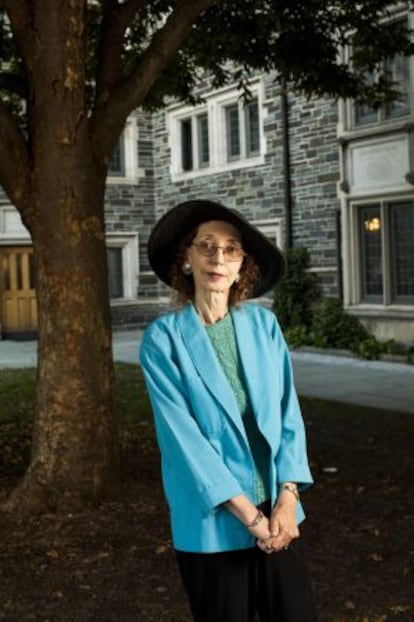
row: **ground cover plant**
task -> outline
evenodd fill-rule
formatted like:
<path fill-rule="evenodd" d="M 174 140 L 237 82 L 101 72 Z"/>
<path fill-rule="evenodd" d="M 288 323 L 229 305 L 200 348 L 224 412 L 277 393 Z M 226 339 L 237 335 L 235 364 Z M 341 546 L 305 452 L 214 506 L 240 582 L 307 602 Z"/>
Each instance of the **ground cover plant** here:
<path fill-rule="evenodd" d="M 132 365 L 116 364 L 116 409 L 119 425 L 121 479 L 116 493 L 101 505 L 81 513 L 53 514 L 21 519 L 0 512 L 0 620 L 11 622 L 150 622 L 154 621 L 191 622 L 189 611 L 178 577 L 169 534 L 167 509 L 163 498 L 159 473 L 159 460 L 148 401 L 139 368 Z M 303 497 L 308 517 L 304 530 L 321 622 L 412 622 L 414 618 L 413 586 L 414 562 L 414 509 L 410 487 L 414 473 L 412 453 L 414 418 L 410 415 L 302 398 L 301 402 L 308 431 L 309 452 L 316 485 Z M 5 498 L 28 462 L 35 379 L 35 370 L 0 370 L 0 499 Z"/>

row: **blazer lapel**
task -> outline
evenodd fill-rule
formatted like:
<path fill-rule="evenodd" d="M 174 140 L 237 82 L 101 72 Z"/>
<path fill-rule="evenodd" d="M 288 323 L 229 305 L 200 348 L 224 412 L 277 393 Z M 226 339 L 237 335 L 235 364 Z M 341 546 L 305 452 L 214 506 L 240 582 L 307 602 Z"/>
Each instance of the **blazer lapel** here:
<path fill-rule="evenodd" d="M 214 399 L 219 402 L 226 412 L 243 435 L 245 437 L 245 431 L 235 396 L 222 368 L 215 354 L 209 338 L 192 304 L 187 304 L 179 316 L 178 321 L 184 344 L 187 349 L 195 367 L 198 373 Z"/>
<path fill-rule="evenodd" d="M 271 405 L 269 401 L 269 383 L 271 383 L 273 396 L 278 393 L 278 382 L 277 378 L 270 378 L 269 362 L 267 358 L 266 352 L 261 349 L 259 341 L 259 336 L 252 325 L 250 316 L 248 310 L 241 307 L 232 311 L 232 315 L 234 324 L 241 363 L 252 409 L 258 423 L 259 428 L 269 441 L 269 431 L 268 427 L 271 419 L 268 416 Z"/>

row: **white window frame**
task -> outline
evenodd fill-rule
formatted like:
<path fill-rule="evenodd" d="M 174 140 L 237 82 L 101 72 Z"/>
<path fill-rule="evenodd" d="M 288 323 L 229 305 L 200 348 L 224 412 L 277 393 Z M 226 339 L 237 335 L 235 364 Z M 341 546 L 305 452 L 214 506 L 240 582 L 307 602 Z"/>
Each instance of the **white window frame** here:
<path fill-rule="evenodd" d="M 385 231 L 382 236 L 383 293 L 381 301 L 362 300 L 361 249 L 359 235 L 359 210 L 364 207 L 379 205 L 383 216 L 383 206 L 404 203 L 412 203 L 414 199 L 412 195 L 389 195 L 385 196 L 351 200 L 347 206 L 348 218 L 349 258 L 348 269 L 344 272 L 347 284 L 345 301 L 346 307 L 364 310 L 391 312 L 395 315 L 412 317 L 414 303 L 408 302 L 397 302 L 392 300 L 392 284 L 388 254 L 390 249 L 390 231 Z M 389 227 L 388 219 L 381 218 L 385 226 Z"/>
<path fill-rule="evenodd" d="M 239 118 L 244 119 L 244 106 L 238 89 L 233 86 L 206 95 L 203 103 L 197 106 L 181 105 L 171 106 L 166 113 L 166 121 L 171 157 L 170 171 L 173 182 L 232 170 L 260 165 L 264 163 L 266 151 L 266 143 L 264 134 L 263 121 L 266 114 L 264 81 L 259 78 L 250 82 L 249 87 L 253 98 L 257 98 L 259 115 L 259 153 L 249 156 L 246 152 L 246 122 L 241 123 L 241 158 L 229 161 L 227 155 L 226 124 L 226 107 L 236 103 L 239 107 Z M 192 118 L 193 138 L 193 169 L 183 171 L 181 159 L 181 121 Z M 208 122 L 209 142 L 209 165 L 200 165 L 199 158 L 198 134 L 195 127 L 197 117 L 207 113 Z"/>
<path fill-rule="evenodd" d="M 195 169 L 208 168 L 210 164 L 209 162 L 203 162 L 201 157 L 202 147 L 200 135 L 200 119 L 206 117 L 207 121 L 208 133 L 209 133 L 207 109 L 199 111 L 197 114 L 194 114 L 180 118 L 179 124 L 180 164 L 182 171 L 186 173 L 194 171 Z M 192 150 L 191 155 L 192 167 L 188 169 L 183 168 L 183 159 L 182 124 L 185 122 L 189 122 L 191 129 L 191 144 Z M 208 136 L 209 148 L 209 159 L 210 157 L 210 141 Z"/>
<path fill-rule="evenodd" d="M 108 177 L 113 177 L 120 178 L 125 177 L 125 145 L 124 134 L 122 133 L 118 140 L 116 147 L 113 153 L 109 164 L 108 173 Z M 113 168 L 111 167 L 113 158 L 117 149 L 119 149 L 120 155 L 120 161 L 121 167 L 120 171 L 115 172 Z"/>
<path fill-rule="evenodd" d="M 276 244 L 279 249 L 283 250 L 284 246 L 283 239 L 283 222 L 281 218 L 270 219 L 260 220 L 253 220 L 252 223 L 255 226 L 274 244 Z"/>
<path fill-rule="evenodd" d="M 121 142 L 121 149 L 123 149 L 123 161 L 124 165 L 123 170 L 123 174 L 111 175 L 108 172 L 107 181 L 108 184 L 136 184 L 140 178 L 145 175 L 145 171 L 139 167 L 138 158 L 138 133 L 137 120 L 135 116 L 132 116 L 128 118 L 123 131 L 119 139 Z"/>
<path fill-rule="evenodd" d="M 108 232 L 106 236 L 106 246 L 112 248 L 122 248 L 123 297 L 119 298 L 111 299 L 111 304 L 123 303 L 128 300 L 136 300 L 139 282 L 139 238 L 138 233 L 132 232 L 122 232 L 122 235 L 118 232 L 114 233 Z"/>
<path fill-rule="evenodd" d="M 282 251 L 284 246 L 283 239 L 283 218 L 276 218 L 274 219 L 269 219 L 251 220 L 252 224 L 260 230 L 262 234 L 269 238 L 272 243 L 277 245 L 277 247 Z M 266 305 L 271 304 L 272 292 L 267 292 L 260 297 Z"/>

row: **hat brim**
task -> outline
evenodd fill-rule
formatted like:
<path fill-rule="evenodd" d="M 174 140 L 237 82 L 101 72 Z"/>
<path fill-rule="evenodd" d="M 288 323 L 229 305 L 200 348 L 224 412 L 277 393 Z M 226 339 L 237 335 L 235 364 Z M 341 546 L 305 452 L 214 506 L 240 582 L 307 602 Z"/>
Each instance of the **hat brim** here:
<path fill-rule="evenodd" d="M 148 240 L 148 256 L 149 262 L 156 275 L 167 285 L 171 286 L 170 268 L 184 236 L 202 223 L 214 220 L 220 220 L 232 224 L 241 234 L 243 247 L 246 253 L 253 256 L 259 268 L 261 275 L 260 279 L 254 284 L 251 294 L 252 298 L 259 297 L 274 287 L 282 278 L 286 269 L 285 260 L 280 250 L 258 229 L 247 221 L 243 215 L 218 203 L 206 200 L 195 200 L 181 203 L 165 213 L 155 225 Z"/>

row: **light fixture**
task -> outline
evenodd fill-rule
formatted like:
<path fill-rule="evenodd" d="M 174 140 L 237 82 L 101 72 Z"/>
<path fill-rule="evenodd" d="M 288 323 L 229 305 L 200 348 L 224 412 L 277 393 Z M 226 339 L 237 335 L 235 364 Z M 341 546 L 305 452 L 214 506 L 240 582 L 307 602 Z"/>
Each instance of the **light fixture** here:
<path fill-rule="evenodd" d="M 379 217 L 374 217 L 372 218 L 364 221 L 364 229 L 369 232 L 377 232 L 380 230 L 381 226 L 381 222 Z"/>

